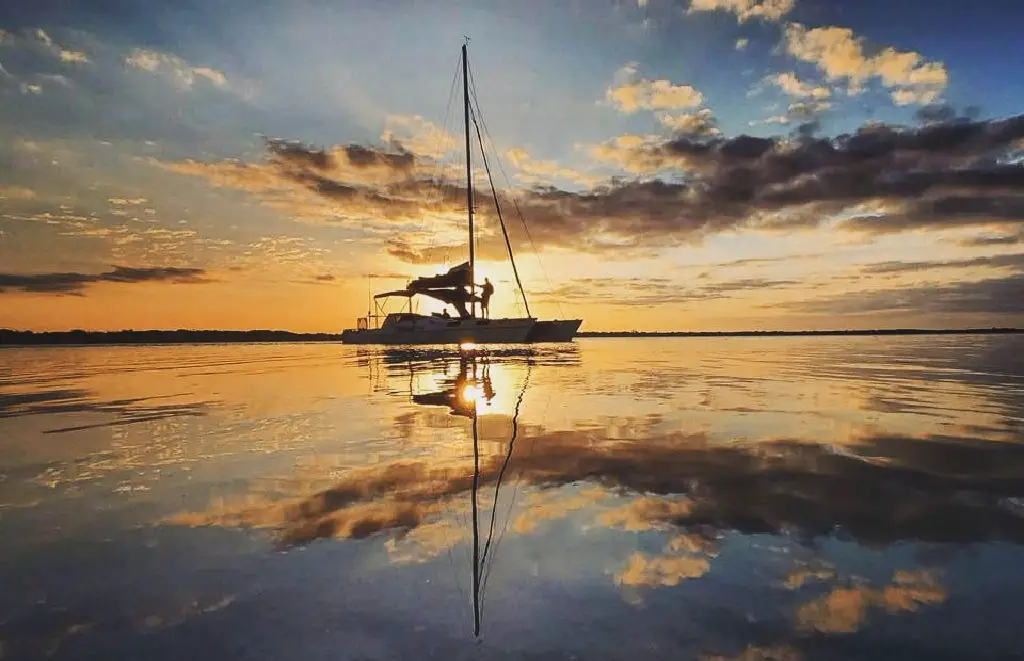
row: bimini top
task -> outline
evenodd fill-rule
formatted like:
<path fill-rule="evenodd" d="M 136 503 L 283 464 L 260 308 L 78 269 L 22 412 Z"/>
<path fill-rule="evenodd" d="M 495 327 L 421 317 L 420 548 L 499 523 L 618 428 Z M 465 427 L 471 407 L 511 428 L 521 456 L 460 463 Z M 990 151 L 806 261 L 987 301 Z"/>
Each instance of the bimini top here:
<path fill-rule="evenodd" d="M 474 296 L 465 288 L 471 286 L 469 263 L 465 262 L 450 269 L 445 273 L 437 275 L 418 278 L 410 282 L 405 289 L 386 292 L 374 296 L 375 300 L 390 297 L 405 297 L 410 298 L 416 295 L 428 296 L 449 304 L 464 303 L 481 300 L 479 296 Z"/>

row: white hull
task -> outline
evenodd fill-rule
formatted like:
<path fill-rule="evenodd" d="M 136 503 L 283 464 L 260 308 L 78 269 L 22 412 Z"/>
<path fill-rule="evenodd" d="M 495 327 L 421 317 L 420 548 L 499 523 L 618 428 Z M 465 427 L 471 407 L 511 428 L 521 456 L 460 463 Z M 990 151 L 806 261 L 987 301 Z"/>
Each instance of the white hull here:
<path fill-rule="evenodd" d="M 348 344 L 379 344 L 394 345 L 417 344 L 507 344 L 524 343 L 536 325 L 536 320 L 529 318 L 497 319 L 455 319 L 410 315 L 401 321 L 375 329 L 348 329 L 342 332 L 342 342 Z"/>

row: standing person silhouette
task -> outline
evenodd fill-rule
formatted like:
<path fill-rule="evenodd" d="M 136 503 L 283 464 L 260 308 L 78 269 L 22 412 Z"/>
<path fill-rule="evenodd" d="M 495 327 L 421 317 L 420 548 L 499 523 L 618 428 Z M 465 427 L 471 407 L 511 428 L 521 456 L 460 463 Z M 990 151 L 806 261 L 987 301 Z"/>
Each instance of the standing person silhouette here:
<path fill-rule="evenodd" d="M 485 277 L 484 283 L 481 287 L 481 307 L 483 315 L 488 319 L 490 314 L 489 305 L 490 299 L 494 292 L 494 288 L 489 279 Z"/>

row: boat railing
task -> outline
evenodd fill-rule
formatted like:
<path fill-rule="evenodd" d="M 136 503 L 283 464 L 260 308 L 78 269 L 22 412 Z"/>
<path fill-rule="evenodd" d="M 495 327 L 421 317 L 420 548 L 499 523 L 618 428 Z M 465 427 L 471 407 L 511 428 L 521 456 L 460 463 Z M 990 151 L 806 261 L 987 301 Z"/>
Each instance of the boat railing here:
<path fill-rule="evenodd" d="M 388 316 L 385 314 L 369 314 L 365 316 L 357 318 L 357 330 L 375 330 L 381 328 L 383 321 Z"/>

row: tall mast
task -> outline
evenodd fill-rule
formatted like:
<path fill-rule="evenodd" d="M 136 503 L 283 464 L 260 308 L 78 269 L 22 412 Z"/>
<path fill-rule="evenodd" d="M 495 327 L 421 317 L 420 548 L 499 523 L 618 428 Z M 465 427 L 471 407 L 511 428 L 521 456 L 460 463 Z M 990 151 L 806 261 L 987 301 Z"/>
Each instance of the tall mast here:
<path fill-rule="evenodd" d="M 467 44 L 465 42 L 462 46 L 462 58 L 464 105 L 465 142 L 467 185 L 467 200 L 469 243 L 469 270 L 471 301 L 471 316 L 476 317 L 475 288 L 475 255 L 474 234 L 473 189 L 471 159 L 470 124 L 470 112 L 468 66 Z"/>

